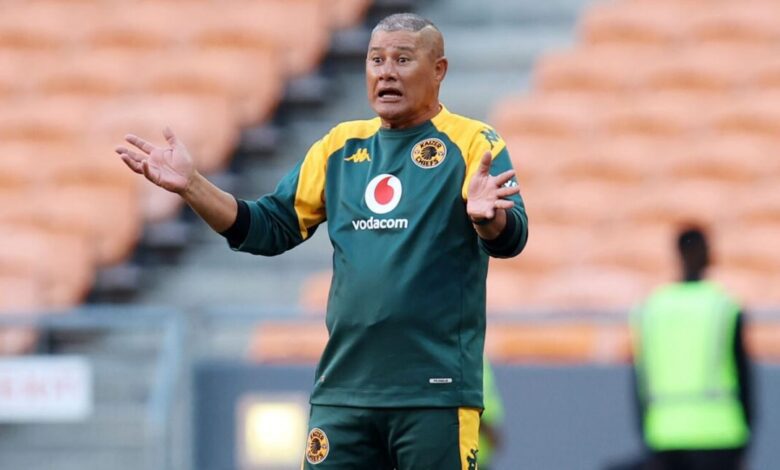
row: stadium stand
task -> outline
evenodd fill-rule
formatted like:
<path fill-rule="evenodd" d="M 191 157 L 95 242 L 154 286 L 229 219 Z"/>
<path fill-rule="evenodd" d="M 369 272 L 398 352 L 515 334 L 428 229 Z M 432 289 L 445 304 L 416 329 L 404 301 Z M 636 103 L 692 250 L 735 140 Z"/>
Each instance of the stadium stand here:
<path fill-rule="evenodd" d="M 367 0 L 239 0 L 227 3 L 212 1 L 138 1 L 121 5 L 105 0 L 35 0 L 4 5 L 0 21 L 0 221 L 3 243 L 0 249 L 0 312 L 73 307 L 84 301 L 100 268 L 125 262 L 132 255 L 145 224 L 172 218 L 181 208 L 180 198 L 138 181 L 112 153 L 127 131 L 154 138 L 165 124 L 173 126 L 191 148 L 201 171 L 209 174 L 225 168 L 237 146 L 241 128 L 267 122 L 283 97 L 285 81 L 313 72 L 324 56 L 333 30 L 354 25 L 362 18 L 371 2 Z M 33 342 L 26 331 L 14 341 L 4 341 L 4 353 L 27 351 Z"/>
<path fill-rule="evenodd" d="M 558 308 L 599 305 L 626 308 L 656 284 L 674 276 L 669 237 L 674 225 L 690 220 L 710 224 L 715 230 L 719 277 L 751 307 L 770 307 L 779 301 L 770 286 L 780 279 L 771 238 L 779 226 L 773 215 L 773 198 L 763 189 L 778 173 L 775 151 L 780 120 L 776 82 L 776 49 L 780 34 L 778 3 L 769 1 L 728 2 L 678 1 L 627 0 L 592 5 L 581 19 L 581 40 L 569 50 L 554 51 L 540 60 L 535 70 L 534 86 L 528 95 L 508 97 L 496 106 L 492 120 L 507 141 L 519 174 L 531 219 L 542 226 L 532 232 L 527 253 L 516 260 L 498 262 L 503 268 L 490 282 L 500 282 L 501 275 L 535 278 L 532 289 L 519 286 L 523 300 Z M 538 286 L 556 286 L 562 295 L 548 296 Z M 545 265 L 555 269 L 540 269 L 538 258 L 545 257 Z"/>

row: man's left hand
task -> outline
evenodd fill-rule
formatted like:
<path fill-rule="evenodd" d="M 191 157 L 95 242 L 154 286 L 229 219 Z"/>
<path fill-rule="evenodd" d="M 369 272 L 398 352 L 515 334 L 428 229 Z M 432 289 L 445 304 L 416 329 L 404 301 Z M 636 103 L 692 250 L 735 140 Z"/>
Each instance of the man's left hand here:
<path fill-rule="evenodd" d="M 511 209 L 514 205 L 513 201 L 504 199 L 520 192 L 518 185 L 504 186 L 515 174 L 514 170 L 508 170 L 496 176 L 490 176 L 490 168 L 493 160 L 491 152 L 489 151 L 483 155 L 479 167 L 472 177 L 468 188 L 467 213 L 473 223 L 478 223 L 495 219 L 497 209 L 506 210 Z"/>

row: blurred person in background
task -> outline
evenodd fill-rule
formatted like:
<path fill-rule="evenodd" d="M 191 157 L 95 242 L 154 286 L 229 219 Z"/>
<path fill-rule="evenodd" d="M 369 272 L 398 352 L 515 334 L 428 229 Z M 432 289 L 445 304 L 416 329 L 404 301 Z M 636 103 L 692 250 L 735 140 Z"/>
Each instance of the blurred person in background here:
<path fill-rule="evenodd" d="M 504 419 L 504 408 L 500 393 L 496 385 L 493 371 L 489 360 L 485 356 L 483 373 L 484 391 L 484 409 L 481 417 L 479 439 L 478 468 L 481 470 L 491 470 L 495 453 L 500 450 L 502 443 L 502 427 Z"/>
<path fill-rule="evenodd" d="M 439 102 L 439 90 L 448 68 L 442 35 L 431 22 L 413 14 L 394 14 L 382 20 L 372 32 L 366 59 L 366 80 L 369 101 L 378 118 L 340 123 L 311 147 L 304 159 L 280 182 L 274 193 L 253 201 L 238 200 L 215 186 L 196 171 L 187 149 L 169 128 L 163 132 L 167 145 L 157 146 L 131 134 L 125 139 L 138 150 L 118 147 L 116 152 L 132 170 L 165 189 L 179 194 L 215 231 L 225 236 L 232 250 L 275 256 L 307 240 L 325 219 L 334 251 L 332 284 L 327 309 L 329 340 L 316 371 L 304 468 L 386 470 L 473 470 L 477 468 L 479 414 L 483 407 L 483 356 L 485 325 L 485 284 L 489 257 L 512 257 L 522 251 L 527 239 L 527 217 L 504 141 L 486 124 L 448 112 Z"/>
<path fill-rule="evenodd" d="M 744 321 L 740 306 L 717 284 L 705 279 L 705 272 L 710 262 L 710 252 L 704 230 L 692 226 L 681 231 L 676 239 L 681 271 L 681 280 L 658 288 L 636 312 L 633 319 L 633 347 L 637 396 L 644 441 L 650 452 L 649 460 L 643 468 L 657 470 L 727 470 L 744 468 L 745 452 L 751 439 L 752 410 L 750 370 L 743 339 Z"/>

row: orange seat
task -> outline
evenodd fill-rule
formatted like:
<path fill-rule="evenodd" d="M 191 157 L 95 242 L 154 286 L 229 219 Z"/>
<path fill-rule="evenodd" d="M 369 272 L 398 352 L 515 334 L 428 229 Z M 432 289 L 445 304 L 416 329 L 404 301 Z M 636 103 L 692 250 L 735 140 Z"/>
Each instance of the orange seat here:
<path fill-rule="evenodd" d="M 328 44 L 329 17 L 324 3 L 319 0 L 267 0 L 260 2 L 248 0 L 237 0 L 232 8 L 202 17 L 195 25 L 192 35 L 192 44 L 202 49 L 235 50 L 250 50 L 272 46 L 284 52 L 284 69 L 288 75 L 303 75 L 311 72 L 324 54 Z M 295 34 L 290 34 L 290 25 L 295 25 Z M 258 23 L 257 18 L 263 18 L 263 23 Z"/>
<path fill-rule="evenodd" d="M 569 322 L 538 324 L 501 324 L 489 326 L 486 336 L 486 353 L 494 362 L 509 363 L 534 363 L 538 362 L 570 364 L 599 362 L 603 363 L 626 362 L 630 355 L 630 346 L 628 328 L 621 324 L 596 325 L 592 323 Z"/>
<path fill-rule="evenodd" d="M 599 113 L 601 103 L 596 97 L 565 93 L 557 93 L 548 95 L 519 97 L 508 97 L 498 104 L 494 111 L 491 121 L 502 135 L 507 135 L 555 138 L 572 137 L 588 133 L 592 128 L 592 123 L 595 115 Z"/>
<path fill-rule="evenodd" d="M 306 312 L 316 315 L 324 315 L 327 305 L 331 285 L 332 275 L 332 271 L 322 271 L 314 274 L 306 279 L 300 288 L 299 303 Z"/>
<path fill-rule="evenodd" d="M 248 354 L 250 359 L 256 362 L 287 363 L 310 363 L 318 361 L 327 342 L 328 334 L 322 319 L 304 322 L 266 322 L 255 329 Z"/>
<path fill-rule="evenodd" d="M 243 125 L 254 124 L 268 118 L 280 99 L 283 91 L 282 74 L 276 51 L 270 48 L 258 49 L 250 55 L 230 51 L 189 53 L 185 55 L 178 53 L 167 56 L 150 57 L 148 61 L 149 66 L 138 74 L 139 87 L 147 93 L 166 95 L 174 94 L 207 97 L 227 97 Z"/>
<path fill-rule="evenodd" d="M 6 276 L 0 273 L 0 314 L 20 315 L 33 312 L 44 307 L 39 300 L 41 297 L 39 283 L 35 278 L 27 277 Z M 31 353 L 34 349 L 39 335 L 33 328 L 19 327 L 0 327 L 0 357 L 8 355 L 17 355 Z"/>
<path fill-rule="evenodd" d="M 330 24 L 332 29 L 343 29 L 356 25 L 365 15 L 372 2 L 371 0 L 338 0 L 329 4 L 327 11 L 330 13 Z"/>
<path fill-rule="evenodd" d="M 780 6 L 775 2 L 723 2 L 716 8 L 702 6 L 699 14 L 691 21 L 690 36 L 695 41 L 740 42 L 776 43 L 780 38 L 780 12 Z"/>
<path fill-rule="evenodd" d="M 106 150 L 113 151 L 114 146 L 122 144 L 124 135 L 132 133 L 159 145 L 163 145 L 162 130 L 168 124 L 187 145 L 199 169 L 206 173 L 215 171 L 223 167 L 235 146 L 239 136 L 238 116 L 233 112 L 227 99 L 186 96 L 165 96 L 145 95 L 114 101 L 95 112 L 86 135 L 93 142 L 104 143 Z"/>
<path fill-rule="evenodd" d="M 775 138 L 780 134 L 780 93 L 757 90 L 752 93 L 741 95 L 729 101 L 709 115 L 707 124 L 714 133 L 737 135 L 763 136 Z"/>
<path fill-rule="evenodd" d="M 629 2 L 619 3 L 609 3 L 597 5 L 585 12 L 580 24 L 580 30 L 584 42 L 590 44 L 623 43 L 648 44 L 662 44 L 680 42 L 686 35 L 692 13 L 698 11 L 694 8 L 688 8 L 683 4 L 660 6 L 653 5 L 633 4 Z"/>

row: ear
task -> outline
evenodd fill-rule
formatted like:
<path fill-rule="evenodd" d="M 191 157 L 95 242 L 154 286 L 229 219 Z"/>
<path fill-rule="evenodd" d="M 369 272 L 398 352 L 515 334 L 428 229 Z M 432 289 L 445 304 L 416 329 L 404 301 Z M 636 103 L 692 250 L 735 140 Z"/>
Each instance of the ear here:
<path fill-rule="evenodd" d="M 446 57 L 441 57 L 436 60 L 434 67 L 434 76 L 438 83 L 441 83 L 445 77 L 448 69 L 448 61 Z"/>

